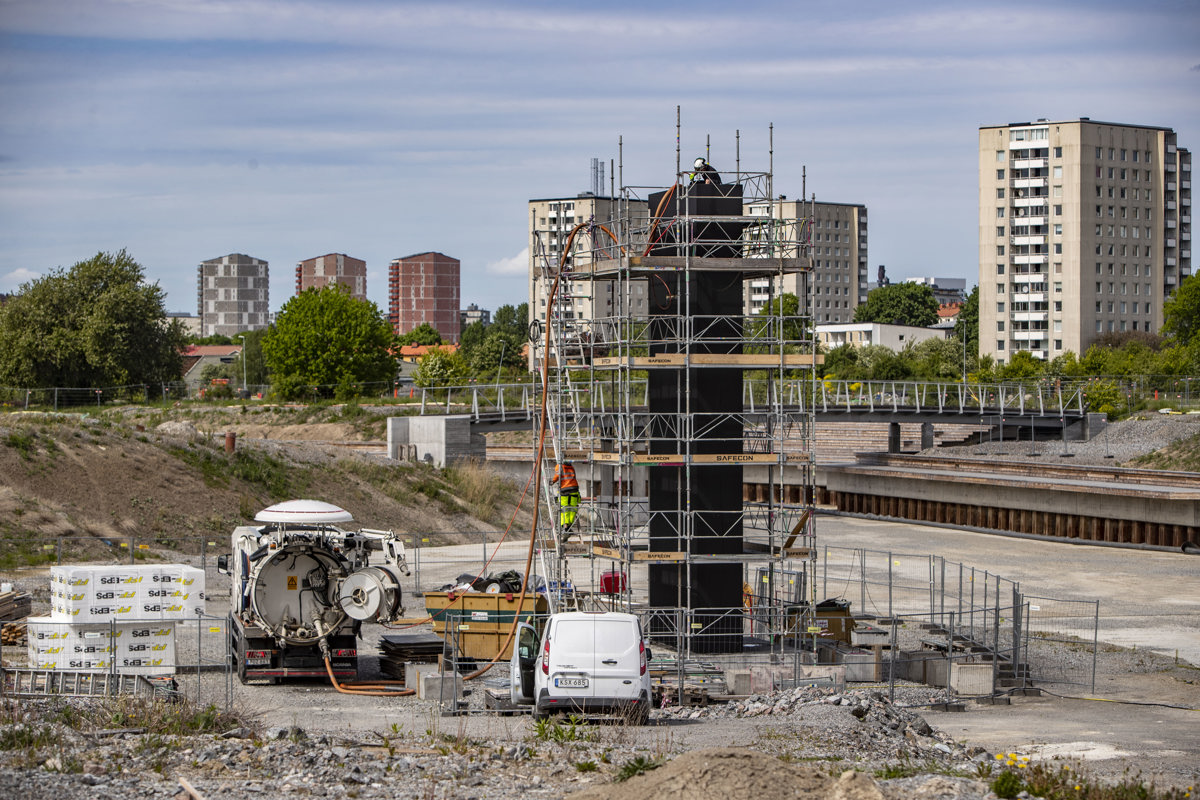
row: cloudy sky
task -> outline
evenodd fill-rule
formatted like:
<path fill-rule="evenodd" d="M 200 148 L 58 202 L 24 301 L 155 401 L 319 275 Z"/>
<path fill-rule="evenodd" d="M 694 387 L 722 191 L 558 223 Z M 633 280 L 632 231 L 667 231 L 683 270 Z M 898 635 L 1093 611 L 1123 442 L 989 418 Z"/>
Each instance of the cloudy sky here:
<path fill-rule="evenodd" d="M 367 261 L 369 295 L 386 311 L 386 263 L 399 256 L 437 249 L 462 260 L 463 302 L 490 308 L 525 300 L 526 200 L 589 190 L 591 158 L 615 159 L 622 139 L 625 183 L 644 186 L 669 184 L 675 169 L 676 106 L 681 107 L 683 159 L 702 153 L 707 137 L 715 166 L 731 169 L 739 134 L 743 169 L 766 170 L 773 124 L 776 192 L 798 197 L 803 170 L 817 199 L 868 205 L 870 269 L 886 263 L 889 276 L 933 275 L 974 279 L 977 272 L 976 159 L 978 126 L 1047 118 L 1100 120 L 1175 128 L 1181 146 L 1200 151 L 1200 5 L 1195 0 L 947 2 L 755 2 L 485 2 L 354 0 L 0 0 L 0 292 L 103 251 L 127 249 L 167 293 L 169 310 L 196 312 L 196 264 L 237 251 L 270 261 L 272 309 L 292 295 L 297 260 L 339 251 Z"/>

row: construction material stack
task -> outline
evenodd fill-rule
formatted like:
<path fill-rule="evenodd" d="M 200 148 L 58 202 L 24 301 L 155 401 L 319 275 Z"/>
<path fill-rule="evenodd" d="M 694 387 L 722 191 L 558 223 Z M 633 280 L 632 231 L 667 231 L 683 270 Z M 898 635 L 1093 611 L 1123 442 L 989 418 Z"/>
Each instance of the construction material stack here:
<path fill-rule="evenodd" d="M 29 618 L 27 639 L 30 667 L 41 670 L 111 671 L 126 674 L 171 675 L 176 671 L 175 632 L 177 622 L 195 618 L 204 612 L 204 571 L 187 565 L 167 564 L 163 565 L 104 565 L 56 566 L 51 568 L 51 616 Z"/>

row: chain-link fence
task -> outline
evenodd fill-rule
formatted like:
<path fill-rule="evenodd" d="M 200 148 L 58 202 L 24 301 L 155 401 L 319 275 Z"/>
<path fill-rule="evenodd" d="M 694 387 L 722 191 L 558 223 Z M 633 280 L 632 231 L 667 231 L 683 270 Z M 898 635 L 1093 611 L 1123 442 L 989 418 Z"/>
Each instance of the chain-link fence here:
<path fill-rule="evenodd" d="M 92 623 L 51 617 L 32 617 L 0 623 L 4 644 L 0 649 L 0 669 L 4 678 L 0 693 L 15 697 L 64 696 L 102 697 L 124 695 L 172 699 L 183 698 L 202 707 L 213 706 L 228 711 L 232 703 L 232 675 L 229 656 L 226 618 L 199 614 L 195 619 L 111 619 Z"/>

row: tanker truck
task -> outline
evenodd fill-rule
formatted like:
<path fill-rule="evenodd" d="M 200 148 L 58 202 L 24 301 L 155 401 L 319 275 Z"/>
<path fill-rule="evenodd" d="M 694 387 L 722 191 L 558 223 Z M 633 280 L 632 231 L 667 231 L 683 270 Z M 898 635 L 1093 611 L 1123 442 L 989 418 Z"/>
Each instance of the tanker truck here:
<path fill-rule="evenodd" d="M 232 534 L 232 552 L 218 557 L 218 571 L 230 576 L 229 640 L 238 676 L 242 683 L 278 683 L 281 679 L 327 677 L 330 670 L 338 682 L 358 676 L 358 647 L 363 621 L 391 622 L 404 614 L 400 577 L 409 575 L 404 545 L 394 532 L 368 529 L 348 530 L 340 526 L 353 520 L 352 514 L 332 504 L 312 500 L 294 500 L 273 505 L 255 514 L 257 525 L 237 527 Z"/>

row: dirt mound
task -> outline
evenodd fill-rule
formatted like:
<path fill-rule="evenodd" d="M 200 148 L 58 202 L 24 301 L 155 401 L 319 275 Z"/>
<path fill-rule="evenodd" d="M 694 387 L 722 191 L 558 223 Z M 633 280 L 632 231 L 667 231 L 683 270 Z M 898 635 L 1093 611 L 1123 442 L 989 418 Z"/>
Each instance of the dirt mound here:
<path fill-rule="evenodd" d="M 594 787 L 568 796 L 574 800 L 641 800 L 650 796 L 658 800 L 671 800 L 699 797 L 749 797 L 758 800 L 883 800 L 884 796 L 871 777 L 848 770 L 837 779 L 813 767 L 791 765 L 770 756 L 747 749 L 730 748 L 693 751 L 680 756 L 664 766 L 620 783 Z"/>

